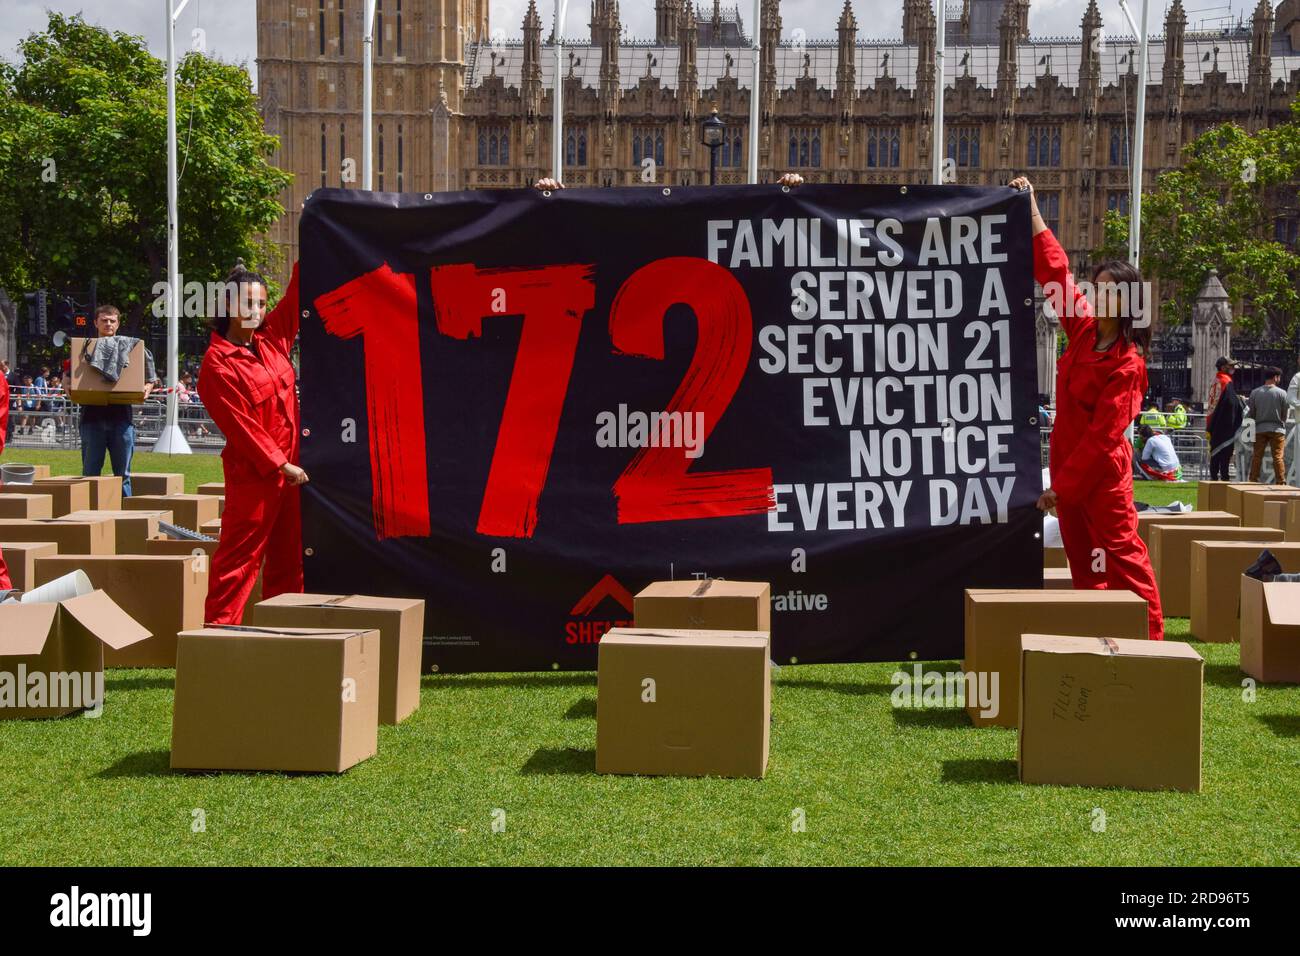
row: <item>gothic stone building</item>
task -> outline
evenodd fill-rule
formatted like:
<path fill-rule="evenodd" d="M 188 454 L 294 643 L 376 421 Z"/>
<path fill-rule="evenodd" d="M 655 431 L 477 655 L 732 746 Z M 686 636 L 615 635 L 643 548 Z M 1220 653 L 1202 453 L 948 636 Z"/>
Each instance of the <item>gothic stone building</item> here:
<path fill-rule="evenodd" d="M 954 162 L 959 184 L 998 184 L 1023 170 L 1036 181 L 1041 209 L 1079 268 L 1101 240 L 1104 210 L 1127 209 L 1137 81 L 1137 40 L 1104 36 L 1096 0 L 1087 0 L 1077 36 L 1031 37 L 1029 0 L 963 0 L 946 8 L 944 153 Z M 513 31 L 490 26 L 488 0 L 379 0 L 375 46 L 374 184 L 381 192 L 524 186 L 550 173 L 555 49 L 534 1 Z M 745 183 L 752 68 L 751 38 L 737 8 L 697 7 L 689 0 L 654 0 L 655 38 L 625 37 L 616 0 L 590 0 L 589 38 L 565 42 L 560 68 L 565 108 L 563 179 L 570 187 L 708 182 L 709 155 L 700 141 L 700 123 L 715 107 L 728 132 L 718 157 L 721 183 Z M 795 25 L 784 34 L 779 0 L 762 0 L 758 35 L 762 56 L 759 90 L 759 180 L 793 169 L 812 182 L 904 183 L 929 181 L 936 31 L 931 0 L 903 0 L 902 39 L 863 37 L 850 0 L 845 0 L 834 38 L 810 39 Z M 275 236 L 290 263 L 296 258 L 298 212 L 308 193 L 321 186 L 360 187 L 361 0 L 257 0 L 259 86 L 267 129 L 281 138 L 277 164 L 295 174 Z M 1300 88 L 1300 0 L 1260 0 L 1248 24 L 1212 32 L 1191 32 L 1181 0 L 1174 0 L 1148 52 L 1144 184 L 1179 163 L 1181 148 L 1209 127 L 1230 120 L 1252 130 L 1285 120 Z M 1292 208 L 1278 222 L 1279 239 L 1295 243 L 1298 216 Z"/>

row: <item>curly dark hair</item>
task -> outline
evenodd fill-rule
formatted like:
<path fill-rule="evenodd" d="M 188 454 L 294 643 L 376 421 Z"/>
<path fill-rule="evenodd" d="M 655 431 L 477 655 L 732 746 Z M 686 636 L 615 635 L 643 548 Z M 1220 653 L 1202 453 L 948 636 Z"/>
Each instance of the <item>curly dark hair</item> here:
<path fill-rule="evenodd" d="M 209 328 L 223 337 L 227 336 L 231 315 L 237 311 L 237 295 L 242 284 L 260 284 L 265 288 L 269 288 L 267 281 L 261 274 L 248 268 L 243 259 L 238 259 L 235 266 L 230 270 L 225 280 L 226 290 L 224 301 L 226 314 L 209 318 Z"/>

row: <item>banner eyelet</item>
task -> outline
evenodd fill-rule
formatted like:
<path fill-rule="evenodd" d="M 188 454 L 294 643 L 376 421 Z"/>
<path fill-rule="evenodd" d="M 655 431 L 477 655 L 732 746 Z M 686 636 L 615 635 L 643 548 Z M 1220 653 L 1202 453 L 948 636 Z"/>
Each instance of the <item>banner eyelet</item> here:
<path fill-rule="evenodd" d="M 551 191 L 549 190 L 543 190 L 542 195 L 548 199 L 551 195 Z"/>
<path fill-rule="evenodd" d="M 905 185 L 900 186 L 900 193 L 905 195 L 908 191 L 908 187 Z"/>
<path fill-rule="evenodd" d="M 787 193 L 791 192 L 790 191 L 790 187 L 782 184 L 781 188 L 782 192 Z"/>
<path fill-rule="evenodd" d="M 424 199 L 429 202 L 433 198 L 432 194 L 424 194 Z"/>
<path fill-rule="evenodd" d="M 671 195 L 671 189 L 668 187 L 663 187 L 662 194 L 667 197 Z"/>
<path fill-rule="evenodd" d="M 309 557 L 314 554 L 314 549 L 310 547 L 304 548 L 304 555 Z"/>

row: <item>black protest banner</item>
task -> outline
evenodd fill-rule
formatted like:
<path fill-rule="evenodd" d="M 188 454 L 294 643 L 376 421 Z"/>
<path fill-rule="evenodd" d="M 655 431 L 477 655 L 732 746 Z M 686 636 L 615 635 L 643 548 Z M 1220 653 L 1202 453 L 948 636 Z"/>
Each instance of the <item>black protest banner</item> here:
<path fill-rule="evenodd" d="M 1027 196 L 1006 188 L 844 186 L 750 187 L 473 192 L 419 196 L 321 190 L 308 201 L 301 218 L 303 464 L 313 478 L 303 498 L 307 590 L 418 596 L 427 599 L 426 670 L 591 669 L 601 633 L 632 620 L 631 595 L 653 580 L 704 576 L 772 582 L 774 659 L 779 663 L 953 658 L 962 655 L 962 592 L 965 587 L 1041 586 L 1039 470 L 1031 240 Z"/>

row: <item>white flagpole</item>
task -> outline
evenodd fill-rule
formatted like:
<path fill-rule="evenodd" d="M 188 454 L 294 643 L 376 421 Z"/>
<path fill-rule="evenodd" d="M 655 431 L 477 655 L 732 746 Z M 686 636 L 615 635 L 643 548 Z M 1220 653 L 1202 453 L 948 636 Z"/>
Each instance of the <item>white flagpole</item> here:
<path fill-rule="evenodd" d="M 1129 260 L 1135 268 L 1139 266 L 1141 230 L 1141 209 L 1145 121 L 1146 115 L 1146 91 L 1148 76 L 1148 0 L 1143 0 L 1140 29 L 1133 19 L 1126 0 L 1120 0 L 1120 7 L 1134 32 L 1140 38 L 1139 53 L 1138 85 L 1135 112 L 1135 125 L 1132 148 L 1129 248 Z"/>
<path fill-rule="evenodd" d="M 178 379 L 179 304 L 181 293 L 181 277 L 179 271 L 179 237 L 176 108 L 176 81 L 175 22 L 189 0 L 183 0 L 179 8 L 173 8 L 174 0 L 164 0 L 167 14 L 166 30 L 167 76 L 166 93 L 167 111 L 168 294 L 167 309 L 168 331 L 167 378 L 166 421 L 153 450 L 160 453 L 190 454 L 191 450 L 179 427 L 176 387 Z"/>
<path fill-rule="evenodd" d="M 753 66 L 750 101 L 748 151 L 748 183 L 758 184 L 759 127 L 759 103 L 761 79 L 761 56 L 760 33 L 761 0 L 754 0 L 753 11 L 752 38 Z"/>
<path fill-rule="evenodd" d="M 555 62 L 553 84 L 553 125 L 552 162 L 552 178 L 562 183 L 563 159 L 563 83 L 564 77 L 561 64 L 563 44 L 562 33 L 567 15 L 568 0 L 557 0 L 555 9 L 554 36 Z"/>
<path fill-rule="evenodd" d="M 363 60 L 363 128 L 362 132 L 363 166 L 363 188 L 368 191 L 373 190 L 372 137 L 373 129 L 373 35 L 376 6 L 376 0 L 364 0 Z"/>
<path fill-rule="evenodd" d="M 933 112 L 932 151 L 932 183 L 939 185 L 942 181 L 943 160 L 945 155 L 943 140 L 944 119 L 945 57 L 944 49 L 945 45 L 946 11 L 945 0 L 935 0 L 936 32 L 935 59 L 935 82 Z"/>

